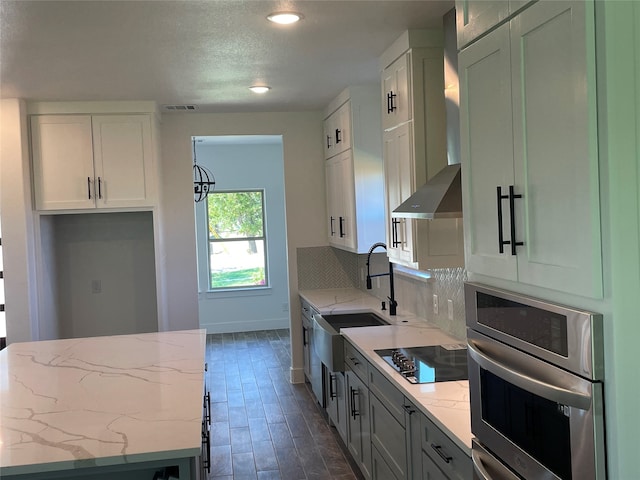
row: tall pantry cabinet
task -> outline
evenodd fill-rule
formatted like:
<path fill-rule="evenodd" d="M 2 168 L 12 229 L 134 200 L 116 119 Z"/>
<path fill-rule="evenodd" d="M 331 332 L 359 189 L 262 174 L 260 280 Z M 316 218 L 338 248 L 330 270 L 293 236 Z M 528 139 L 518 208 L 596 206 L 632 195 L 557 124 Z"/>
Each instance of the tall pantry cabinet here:
<path fill-rule="evenodd" d="M 392 212 L 414 192 L 447 165 L 446 122 L 444 87 L 443 29 L 429 30 L 411 30 L 406 32 L 384 52 L 380 59 L 382 94 L 383 156 L 384 154 L 386 230 L 387 251 L 390 261 L 418 270 L 464 266 L 464 255 L 462 219 L 417 220 L 393 217 Z"/>
<path fill-rule="evenodd" d="M 145 332 L 163 330 L 165 324 L 162 309 L 162 272 L 158 222 L 158 116 L 154 102 L 33 102 L 28 105 L 35 218 L 37 281 L 39 304 L 39 333 L 41 339 L 68 338 Z"/>
<path fill-rule="evenodd" d="M 592 1 L 581 2 L 535 2 L 461 50 L 459 56 L 461 99 L 461 141 L 463 165 L 463 196 L 467 270 L 473 273 L 593 298 L 602 297 L 602 278 L 595 70 L 594 5 Z M 459 46 L 469 40 L 459 37 Z"/>

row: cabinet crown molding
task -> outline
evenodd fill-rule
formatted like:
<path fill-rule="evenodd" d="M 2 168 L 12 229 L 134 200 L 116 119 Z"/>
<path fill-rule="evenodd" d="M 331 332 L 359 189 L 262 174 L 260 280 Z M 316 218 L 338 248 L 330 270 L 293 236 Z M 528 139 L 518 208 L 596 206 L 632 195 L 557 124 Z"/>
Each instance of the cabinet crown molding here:
<path fill-rule="evenodd" d="M 439 48 L 443 48 L 444 42 L 444 31 L 442 27 L 430 29 L 410 30 L 405 31 L 381 56 L 379 62 L 379 70 L 382 71 L 394 62 L 400 56 L 412 48 L 428 48 L 432 47 Z"/>
<path fill-rule="evenodd" d="M 135 113 L 156 114 L 159 118 L 159 112 L 158 105 L 153 101 L 71 101 L 67 102 L 57 101 L 46 102 L 35 101 L 31 102 L 27 102 L 27 115 L 33 115 L 56 114 L 137 114 Z"/>

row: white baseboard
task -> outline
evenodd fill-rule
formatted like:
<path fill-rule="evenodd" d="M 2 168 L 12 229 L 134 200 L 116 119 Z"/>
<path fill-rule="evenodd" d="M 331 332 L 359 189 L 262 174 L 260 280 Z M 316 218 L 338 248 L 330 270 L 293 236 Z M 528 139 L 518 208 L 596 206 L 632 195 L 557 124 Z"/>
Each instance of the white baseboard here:
<path fill-rule="evenodd" d="M 305 383 L 304 370 L 303 368 L 295 368 L 291 367 L 290 370 L 290 382 L 293 384 Z"/>
<path fill-rule="evenodd" d="M 226 333 L 243 332 L 280 329 L 289 329 L 290 326 L 288 317 L 278 319 L 271 319 L 247 321 L 236 321 L 208 323 L 204 323 L 200 325 L 200 328 L 206 328 L 207 334 Z"/>

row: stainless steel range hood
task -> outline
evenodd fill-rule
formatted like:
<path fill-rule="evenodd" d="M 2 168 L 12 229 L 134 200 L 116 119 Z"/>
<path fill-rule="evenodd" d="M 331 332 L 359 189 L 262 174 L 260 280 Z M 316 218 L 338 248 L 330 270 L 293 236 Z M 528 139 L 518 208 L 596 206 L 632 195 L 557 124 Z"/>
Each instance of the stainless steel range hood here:
<path fill-rule="evenodd" d="M 446 166 L 393 211 L 391 217 L 400 218 L 428 219 L 451 218 L 462 218 L 461 167 L 460 163 Z"/>

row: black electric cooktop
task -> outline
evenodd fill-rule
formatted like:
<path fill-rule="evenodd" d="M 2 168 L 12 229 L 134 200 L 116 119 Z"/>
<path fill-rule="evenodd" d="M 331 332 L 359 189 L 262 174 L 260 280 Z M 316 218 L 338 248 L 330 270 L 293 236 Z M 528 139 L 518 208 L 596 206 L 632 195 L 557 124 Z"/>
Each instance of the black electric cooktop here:
<path fill-rule="evenodd" d="M 417 384 L 461 380 L 468 380 L 466 344 L 451 344 L 449 345 L 442 345 L 375 350 L 386 362 L 405 377 L 410 383 Z"/>

